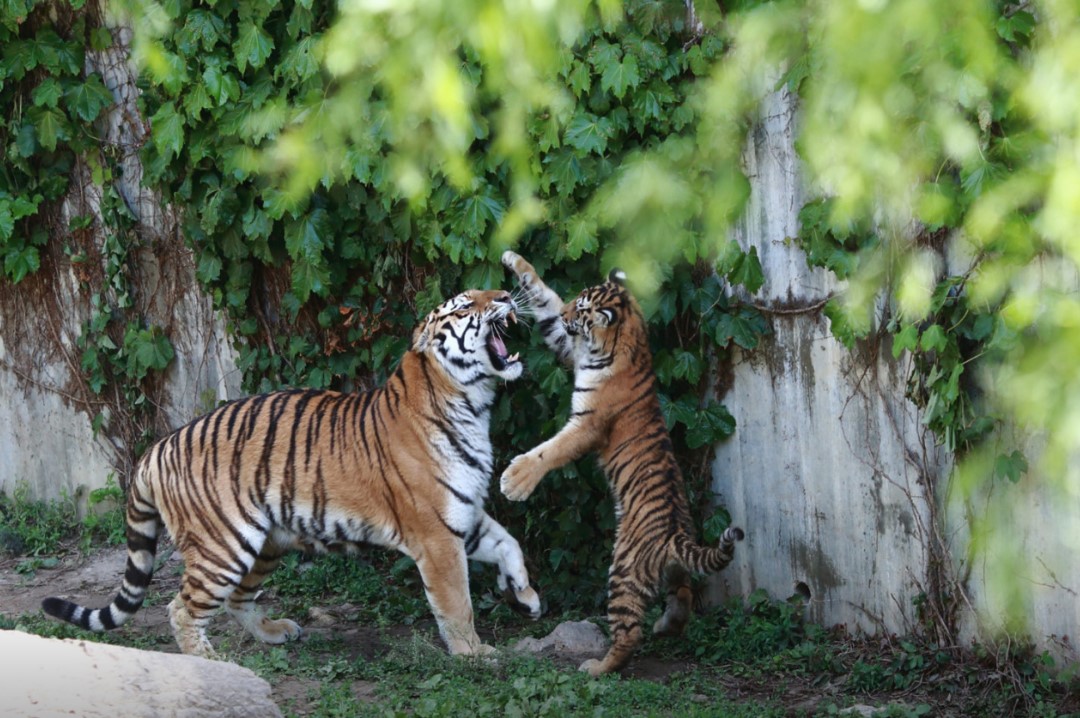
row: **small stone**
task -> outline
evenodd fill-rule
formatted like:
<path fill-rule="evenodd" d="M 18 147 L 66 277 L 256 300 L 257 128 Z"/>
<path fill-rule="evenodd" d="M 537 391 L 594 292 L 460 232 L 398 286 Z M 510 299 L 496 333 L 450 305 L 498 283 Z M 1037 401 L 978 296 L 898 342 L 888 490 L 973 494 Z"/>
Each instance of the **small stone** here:
<path fill-rule="evenodd" d="M 517 651 L 537 654 L 549 652 L 561 655 L 581 656 L 582 655 L 593 656 L 604 653 L 607 649 L 607 641 L 599 627 L 588 621 L 562 622 L 546 637 L 539 639 L 529 637 L 521 640 L 512 648 Z"/>

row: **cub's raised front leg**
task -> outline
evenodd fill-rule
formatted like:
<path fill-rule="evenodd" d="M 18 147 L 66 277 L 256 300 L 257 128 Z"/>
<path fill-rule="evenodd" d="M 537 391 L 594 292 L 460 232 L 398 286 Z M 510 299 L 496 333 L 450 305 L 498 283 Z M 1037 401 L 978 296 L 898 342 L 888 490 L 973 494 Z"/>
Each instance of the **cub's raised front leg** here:
<path fill-rule="evenodd" d="M 593 450 L 597 444 L 597 433 L 594 426 L 594 422 L 575 418 L 570 420 L 556 435 L 525 453 L 514 458 L 502 475 L 500 481 L 500 489 L 507 498 L 514 501 L 523 501 L 529 497 L 546 474 L 567 464 Z"/>

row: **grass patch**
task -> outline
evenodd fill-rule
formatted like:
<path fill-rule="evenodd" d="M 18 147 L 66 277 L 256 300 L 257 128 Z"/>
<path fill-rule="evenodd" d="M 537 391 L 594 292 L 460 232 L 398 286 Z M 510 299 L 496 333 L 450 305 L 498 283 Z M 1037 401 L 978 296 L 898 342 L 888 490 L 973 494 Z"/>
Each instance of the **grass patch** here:
<path fill-rule="evenodd" d="M 415 564 L 391 552 L 374 549 L 356 555 L 287 556 L 267 583 L 270 616 L 290 616 L 308 627 L 304 641 L 283 646 L 267 646 L 249 638 L 232 621 L 223 620 L 210 631 L 220 654 L 251 669 L 276 686 L 286 680 L 300 687 L 279 701 L 287 716 L 730 716 L 734 718 L 843 716 L 855 704 L 877 706 L 877 718 L 921 718 L 922 716 L 1080 718 L 1080 685 L 1073 674 L 1062 672 L 1049 654 L 1010 644 L 1007 651 L 979 647 L 941 649 L 915 637 L 856 638 L 806 622 L 800 600 L 773 601 L 763 591 L 693 616 L 684 637 L 661 639 L 648 635 L 627 676 L 607 676 L 596 681 L 566 665 L 503 652 L 485 661 L 449 657 L 437 636 Z M 15 568 L 28 572 L 53 560 L 52 553 L 86 545 L 82 537 L 92 533 L 97 542 L 117 539 L 116 488 L 107 487 L 98 495 L 115 506 L 98 515 L 99 523 L 74 521 L 74 502 L 30 502 L 26 489 L 0 499 L 0 531 L 17 538 L 23 560 Z M 488 567 L 470 566 L 477 629 L 487 642 L 508 646 L 526 635 L 546 636 L 561 621 L 584 617 L 572 612 L 528 622 L 513 614 L 493 592 L 495 574 Z M 0 615 L 0 628 L 153 650 L 176 650 L 171 635 L 133 626 L 97 635 L 35 613 L 19 616 Z M 147 607 L 172 598 L 152 590 Z M 668 667 L 662 673 L 638 669 L 652 662 Z M 650 611 L 647 626 L 659 616 L 659 607 Z M 421 629 L 410 640 L 408 626 Z"/>
<path fill-rule="evenodd" d="M 59 500 L 46 502 L 33 499 L 28 484 L 18 484 L 9 496 L 0 492 L 0 549 L 9 555 L 39 558 L 59 552 L 65 542 L 77 533 L 79 524 L 75 499 L 66 495 Z"/>
<path fill-rule="evenodd" d="M 126 540 L 126 525 L 123 493 L 111 475 L 105 486 L 89 493 L 87 514 L 79 520 L 77 499 L 65 493 L 59 500 L 42 501 L 32 498 L 30 487 L 24 483 L 19 483 L 9 495 L 0 492 L 0 554 L 25 558 L 16 567 L 22 573 L 32 573 L 40 568 L 50 568 L 56 564 L 55 556 L 67 552 L 75 541 L 84 553 L 101 544 L 114 545 L 123 544 Z"/>

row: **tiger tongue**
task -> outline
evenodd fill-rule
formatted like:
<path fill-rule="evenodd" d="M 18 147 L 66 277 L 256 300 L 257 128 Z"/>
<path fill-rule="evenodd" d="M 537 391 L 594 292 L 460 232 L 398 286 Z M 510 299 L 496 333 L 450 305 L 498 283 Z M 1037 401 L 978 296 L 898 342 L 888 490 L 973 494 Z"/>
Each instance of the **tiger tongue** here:
<path fill-rule="evenodd" d="M 508 353 L 504 343 L 499 335 L 493 332 L 490 338 L 490 342 L 492 347 L 500 358 L 507 358 Z"/>

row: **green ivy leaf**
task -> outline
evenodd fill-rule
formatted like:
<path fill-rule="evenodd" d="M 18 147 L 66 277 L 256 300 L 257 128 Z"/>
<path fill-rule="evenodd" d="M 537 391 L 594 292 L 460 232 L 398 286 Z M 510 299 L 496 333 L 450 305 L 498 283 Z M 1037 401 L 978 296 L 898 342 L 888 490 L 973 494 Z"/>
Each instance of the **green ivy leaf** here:
<path fill-rule="evenodd" d="M 184 145 L 184 117 L 177 112 L 174 104 L 170 101 L 163 104 L 150 119 L 152 140 L 158 152 L 167 159 L 178 157 Z"/>
<path fill-rule="evenodd" d="M 907 325 L 899 332 L 895 334 L 893 338 L 892 355 L 894 359 L 899 357 L 905 350 L 910 351 L 914 351 L 918 345 L 918 330 L 916 326 L 912 325 Z"/>
<path fill-rule="evenodd" d="M 1003 15 L 998 18 L 995 27 L 997 34 L 1003 39 L 1011 43 L 1021 42 L 1026 44 L 1030 39 L 1036 25 L 1035 16 L 1028 11 L 1018 11 L 1007 17 Z"/>
<path fill-rule="evenodd" d="M 208 284 L 217 280 L 221 273 L 223 265 L 221 259 L 215 255 L 208 252 L 203 252 L 200 256 L 196 272 L 197 279 L 204 284 Z"/>
<path fill-rule="evenodd" d="M 721 313 L 717 319 L 714 331 L 714 341 L 719 347 L 726 348 L 732 341 L 744 349 L 750 350 L 756 347 L 761 337 L 765 335 L 768 330 L 768 326 L 763 316 L 755 310 L 744 307 L 733 313 Z"/>
<path fill-rule="evenodd" d="M 604 154 L 610 135 L 609 121 L 591 113 L 579 111 L 571 120 L 564 134 L 564 142 L 584 153 Z"/>
<path fill-rule="evenodd" d="M 674 360 L 673 367 L 673 374 L 675 378 L 685 380 L 692 384 L 697 384 L 701 376 L 702 364 L 700 358 L 692 352 L 681 349 L 674 349 L 672 355 Z"/>
<path fill-rule="evenodd" d="M 216 102 L 218 106 L 223 106 L 231 100 L 237 99 L 240 95 L 239 81 L 218 58 L 211 57 L 206 60 L 206 68 L 202 75 L 208 93 L 211 99 Z"/>
<path fill-rule="evenodd" d="M 622 51 L 620 47 L 605 40 L 599 40 L 588 53 L 588 61 L 598 72 L 603 73 L 611 66 L 619 63 L 622 56 Z"/>
<path fill-rule="evenodd" d="M 744 286 L 747 291 L 752 294 L 758 291 L 764 283 L 764 274 L 757 254 L 756 247 L 751 246 L 748 252 L 743 253 L 740 248 L 737 255 L 729 254 L 729 267 L 724 273 L 730 283 Z"/>
<path fill-rule="evenodd" d="M 333 235 L 332 222 L 326 210 L 321 208 L 310 212 L 298 219 L 287 222 L 285 229 L 285 241 L 287 250 L 291 258 L 318 264 L 322 262 L 323 250 Z"/>
<path fill-rule="evenodd" d="M 599 247 L 596 221 L 580 215 L 571 219 L 567 225 L 566 256 L 572 260 L 577 260 L 584 254 L 594 254 Z"/>
<path fill-rule="evenodd" d="M 15 219 L 10 204 L 6 199 L 0 198 L 0 243 L 7 243 L 13 235 L 15 226 Z"/>
<path fill-rule="evenodd" d="M 55 150 L 59 141 L 70 139 L 68 122 L 67 117 L 58 109 L 53 109 L 38 107 L 32 107 L 27 113 L 35 129 L 38 143 L 45 149 L 51 151 Z"/>
<path fill-rule="evenodd" d="M 152 370 L 160 371 L 165 369 L 174 357 L 174 350 L 168 338 L 158 328 L 154 328 L 141 330 L 131 326 L 124 335 L 124 354 L 127 358 L 127 371 L 130 376 L 140 381 Z"/>
<path fill-rule="evenodd" d="M 248 65 L 255 69 L 262 67 L 266 62 L 274 47 L 274 40 L 260 27 L 253 22 L 249 22 L 241 25 L 238 38 L 233 47 L 238 68 L 241 73 L 245 72 Z"/>
<path fill-rule="evenodd" d="M 15 139 L 15 146 L 19 156 L 24 159 L 32 156 L 36 151 L 38 145 L 34 126 L 28 122 L 24 122 L 19 128 L 18 132 Z"/>
<path fill-rule="evenodd" d="M 80 118 L 85 122 L 92 122 L 97 119 L 102 110 L 110 106 L 115 102 L 112 94 L 96 74 L 92 74 L 83 82 L 74 84 L 65 90 L 65 100 L 68 106 Z"/>
<path fill-rule="evenodd" d="M 567 78 L 567 83 L 575 96 L 580 97 L 590 89 L 591 85 L 591 72 L 589 66 L 585 63 L 579 61 L 575 61 Z"/>
<path fill-rule="evenodd" d="M 713 403 L 699 412 L 694 422 L 687 427 L 686 442 L 688 448 L 695 449 L 708 445 L 714 444 L 732 435 L 736 427 L 735 419 L 722 404 Z"/>
<path fill-rule="evenodd" d="M 923 331 L 919 344 L 922 351 L 940 351 L 945 349 L 948 345 L 949 340 L 943 327 L 937 324 L 933 324 Z"/>
<path fill-rule="evenodd" d="M 218 14 L 197 7 L 186 14 L 183 30 L 178 33 L 177 44 L 181 51 L 189 55 L 195 55 L 199 46 L 204 51 L 211 51 L 225 32 L 226 28 L 225 22 Z"/>
<path fill-rule="evenodd" d="M 501 265 L 497 265 L 490 262 L 482 262 L 469 269 L 465 274 L 462 281 L 463 286 L 481 289 L 492 289 L 500 286 L 504 275 L 504 271 Z"/>
<path fill-rule="evenodd" d="M 641 80 L 637 60 L 633 55 L 627 55 L 622 62 L 609 63 L 604 70 L 601 77 L 601 90 L 610 91 L 620 100 L 625 96 L 628 89 L 637 87 Z"/>
<path fill-rule="evenodd" d="M 291 273 L 292 283 L 292 290 L 301 303 L 306 302 L 312 293 L 321 296 L 326 294 L 329 281 L 329 271 L 324 265 L 303 258 L 293 261 Z"/>
<path fill-rule="evenodd" d="M 112 47 L 113 43 L 113 39 L 111 31 L 108 27 L 95 27 L 90 30 L 90 45 L 91 49 L 100 52 Z"/>
<path fill-rule="evenodd" d="M 545 178 L 554 183 L 558 194 L 564 196 L 569 196 L 577 186 L 584 181 L 584 173 L 580 161 L 576 153 L 568 149 L 562 149 L 548 155 L 544 161 L 546 167 Z"/>
<path fill-rule="evenodd" d="M 300 81 L 304 81 L 316 76 L 319 71 L 319 63 L 315 51 L 318 39 L 317 37 L 306 37 L 300 40 L 285 53 L 280 63 L 274 68 L 275 76 L 279 78 L 292 78 Z"/>
<path fill-rule="evenodd" d="M 15 285 L 28 275 L 37 271 L 40 267 L 40 259 L 37 247 L 32 246 L 23 246 L 6 252 L 4 263 L 4 271 Z"/>
<path fill-rule="evenodd" d="M 487 228 L 489 222 L 499 223 L 505 212 L 505 206 L 491 194 L 476 194 L 463 199 L 455 215 L 455 229 L 471 238 L 477 238 L 483 235 Z"/>
<path fill-rule="evenodd" d="M 1026 458 L 1022 452 L 1018 450 L 1014 450 L 1010 455 L 1002 454 L 998 455 L 995 461 L 995 468 L 994 472 L 996 476 L 1004 477 L 1013 483 L 1017 483 L 1023 474 L 1027 472 L 1029 467 Z"/>
<path fill-rule="evenodd" d="M 60 98 L 63 94 L 62 88 L 58 80 L 52 77 L 46 77 L 41 82 L 31 93 L 31 98 L 34 105 L 41 107 L 55 108 Z"/>
<path fill-rule="evenodd" d="M 848 349 L 854 348 L 856 340 L 863 334 L 851 325 L 846 308 L 835 298 L 826 303 L 823 312 L 830 321 L 830 330 L 834 337 Z"/>

